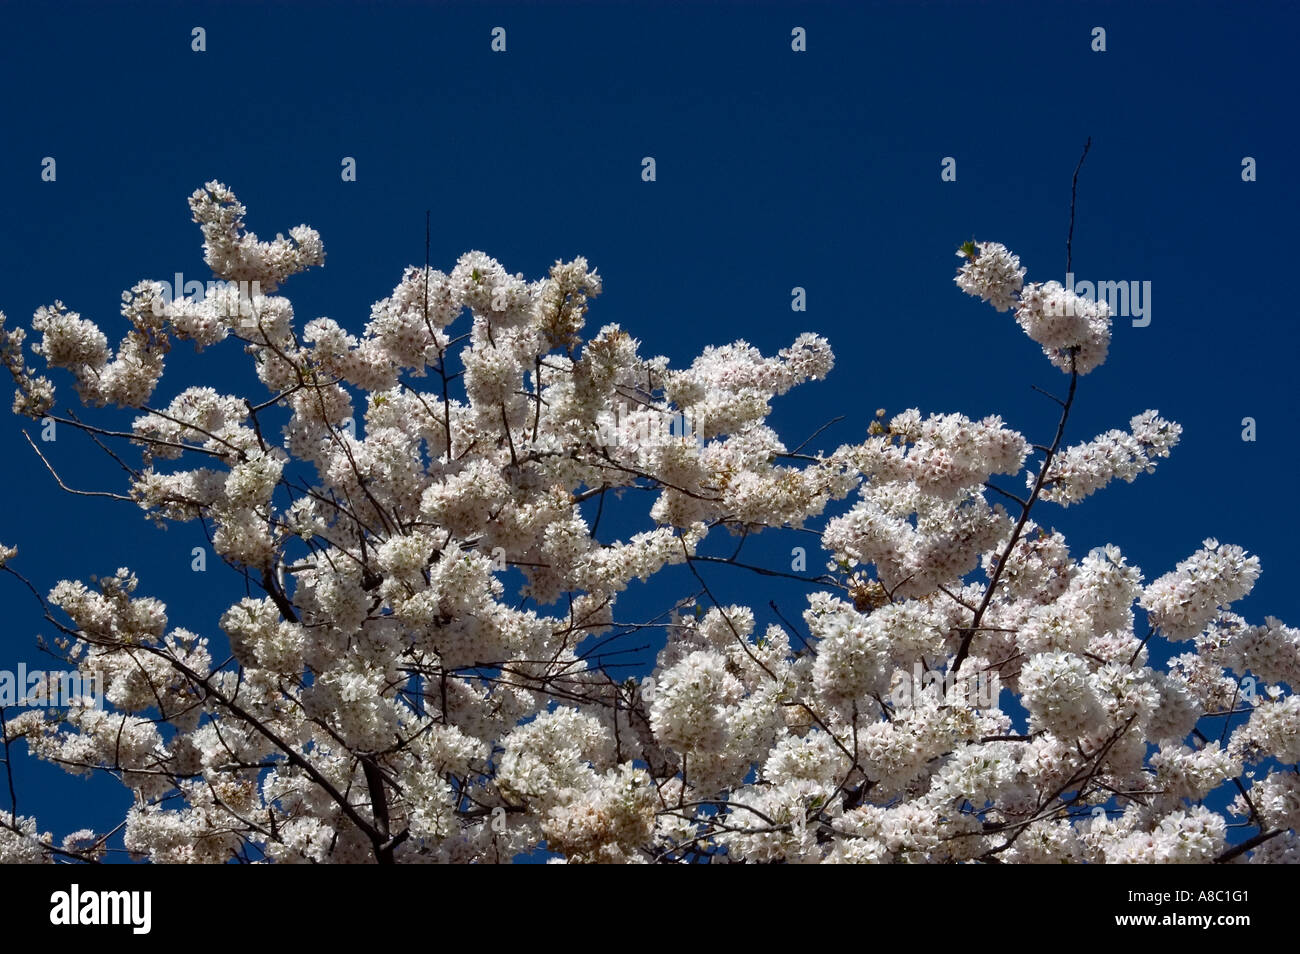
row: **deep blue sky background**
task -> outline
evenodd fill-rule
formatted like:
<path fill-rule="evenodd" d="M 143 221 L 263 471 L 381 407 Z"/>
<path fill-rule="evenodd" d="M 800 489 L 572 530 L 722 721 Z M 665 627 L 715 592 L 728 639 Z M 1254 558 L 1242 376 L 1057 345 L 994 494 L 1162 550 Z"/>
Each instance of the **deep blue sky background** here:
<path fill-rule="evenodd" d="M 780 401 L 773 421 L 792 446 L 830 417 L 847 414 L 816 446 L 859 440 L 876 407 L 1002 415 L 1034 441 L 1049 441 L 1057 409 L 1029 387 L 1061 388 L 1065 380 L 1013 323 L 954 287 L 955 247 L 970 236 L 1007 243 L 1036 280 L 1063 279 L 1070 176 L 1088 135 L 1094 146 L 1081 175 L 1073 258 L 1078 279 L 1152 281 L 1152 324 L 1116 321 L 1109 362 L 1083 379 L 1067 442 L 1083 441 L 1151 407 L 1184 425 L 1183 442 L 1158 471 L 1067 511 L 1045 505 L 1038 519 L 1064 531 L 1076 555 L 1113 541 L 1153 579 L 1214 535 L 1260 555 L 1265 572 L 1242 612 L 1300 622 L 1295 541 L 1296 432 L 1294 270 L 1297 213 L 1294 43 L 1300 20 L 1290 3 L 1175 4 L 443 5 L 313 6 L 0 4 L 0 306 L 15 325 L 58 297 L 120 339 L 119 293 L 141 279 L 209 278 L 185 197 L 213 177 L 234 187 L 262 239 L 306 221 L 324 236 L 327 264 L 285 284 L 300 321 L 328 314 L 356 333 L 407 265 L 423 261 L 424 209 L 433 210 L 431 264 L 448 271 L 460 253 L 478 247 L 534 279 L 556 259 L 585 254 L 606 280 L 591 326 L 615 322 L 682 365 L 704 346 L 744 338 L 770 354 L 807 329 L 827 335 L 839 356 L 833 375 Z M 169 605 L 171 624 L 220 637 L 215 621 L 243 587 L 215 558 L 201 577 L 188 569 L 198 525 L 157 532 L 128 505 L 61 495 L 7 413 L 0 420 L 5 489 L 0 541 L 21 547 L 17 567 L 40 587 L 129 565 Z M 120 820 L 126 793 L 23 760 L 17 770 L 21 809 L 58 833 Z M 193 357 L 187 345 L 173 351 L 156 406 L 195 382 L 234 392 L 254 380 L 236 344 Z M 9 576 L 1 585 L 0 668 L 46 664 L 34 641 L 46 628 L 31 597 Z M 65 430 L 46 451 L 75 488 L 123 490 L 122 475 L 79 435 Z M 712 577 L 717 595 L 762 607 L 776 593 L 794 619 L 799 598 L 730 571 Z M 750 560 L 788 567 L 791 537 L 775 536 L 746 545 Z M 665 603 L 632 593 L 622 618 L 653 616 Z M 340 182 L 341 157 L 357 158 L 358 182 Z M 958 182 L 939 181 L 943 156 L 957 157 Z M 508 29 L 508 52 L 489 51 L 492 27 Z M 790 289 L 807 288 L 808 312 L 790 312 Z M 808 52 L 790 51 L 791 27 L 807 28 Z M 1258 182 L 1241 182 L 1241 157 L 1258 159 Z M 657 158 L 658 182 L 640 181 L 642 156 Z M 207 28 L 207 53 L 190 51 L 190 29 Z M 39 180 L 43 156 L 57 158 L 58 182 Z M 1107 29 L 1107 53 L 1089 50 L 1093 26 Z M 1244 416 L 1258 420 L 1258 442 L 1240 440 Z M 74 394 L 60 372 L 61 408 Z"/>

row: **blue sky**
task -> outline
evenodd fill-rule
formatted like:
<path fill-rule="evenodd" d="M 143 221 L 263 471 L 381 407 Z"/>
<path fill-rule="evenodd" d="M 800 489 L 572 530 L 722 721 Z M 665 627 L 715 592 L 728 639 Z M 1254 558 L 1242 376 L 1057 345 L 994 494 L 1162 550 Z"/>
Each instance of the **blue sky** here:
<path fill-rule="evenodd" d="M 1294 42 L 1300 18 L 1289 4 L 572 4 L 482 5 L 24 4 L 0 2 L 0 209 L 0 305 L 14 325 L 58 297 L 120 339 L 119 293 L 141 279 L 209 278 L 185 198 L 206 180 L 221 179 L 249 206 L 249 226 L 265 239 L 305 221 L 323 234 L 327 263 L 285 284 L 300 321 L 327 314 L 355 332 L 408 265 L 424 261 L 424 210 L 432 210 L 431 265 L 448 271 L 462 251 L 478 248 L 535 279 L 556 259 L 586 255 L 606 281 L 589 320 L 621 323 L 652 353 L 685 363 L 705 346 L 744 338 L 769 354 L 809 329 L 829 337 L 839 357 L 833 374 L 779 402 L 773 421 L 792 445 L 838 414 L 819 447 L 860 439 L 876 407 L 1002 416 L 1034 441 L 1050 440 L 1057 408 L 1030 389 L 1065 383 L 1012 321 L 955 288 L 956 245 L 972 236 L 1007 243 L 1036 280 L 1063 279 L 1070 178 L 1085 138 L 1094 144 L 1080 177 L 1073 269 L 1078 279 L 1151 281 L 1151 325 L 1116 321 L 1108 363 L 1082 380 L 1067 442 L 1083 441 L 1151 407 L 1184 426 L 1183 441 L 1153 475 L 1112 487 L 1080 508 L 1044 507 L 1038 519 L 1063 531 L 1077 556 L 1112 541 L 1152 580 L 1213 536 L 1260 555 L 1264 573 L 1241 612 L 1300 622 L 1293 495 L 1297 462 L 1291 231 L 1297 216 Z M 40 587 L 129 565 L 169 607 L 171 624 L 219 636 L 215 619 L 243 588 L 215 559 L 201 577 L 188 569 L 198 527 L 155 531 L 129 505 L 61 494 L 20 435 L 25 419 L 0 416 L 6 494 L 0 541 L 21 547 L 17 567 Z M 119 821 L 126 793 L 23 760 L 17 769 L 21 808 L 58 832 Z M 194 382 L 232 391 L 257 385 L 238 348 L 228 344 L 195 358 L 186 345 L 173 351 L 157 405 Z M 34 639 L 49 632 L 29 595 L 5 578 L 0 668 L 42 664 Z M 87 442 L 65 431 L 45 450 L 72 487 L 121 491 L 120 474 Z M 775 594 L 793 619 L 800 596 L 728 570 L 710 581 L 720 598 L 763 605 Z M 790 537 L 774 535 L 746 544 L 753 561 L 788 565 Z M 654 615 L 665 603 L 634 591 L 626 617 Z M 807 289 L 807 312 L 790 312 L 791 287 Z M 342 157 L 357 159 L 357 182 L 340 181 Z M 507 52 L 492 53 L 490 30 L 506 28 Z M 57 182 L 40 181 L 44 156 L 57 159 Z M 940 161 L 956 158 L 957 182 L 940 181 Z M 1258 182 L 1241 181 L 1244 156 L 1258 161 Z M 206 28 L 207 52 L 191 51 L 192 27 Z M 642 157 L 656 158 L 657 182 L 641 181 Z M 807 29 L 807 52 L 790 50 L 793 27 Z M 1106 52 L 1089 49 L 1095 26 L 1106 29 Z M 1240 439 L 1246 416 L 1257 420 L 1258 440 Z"/>

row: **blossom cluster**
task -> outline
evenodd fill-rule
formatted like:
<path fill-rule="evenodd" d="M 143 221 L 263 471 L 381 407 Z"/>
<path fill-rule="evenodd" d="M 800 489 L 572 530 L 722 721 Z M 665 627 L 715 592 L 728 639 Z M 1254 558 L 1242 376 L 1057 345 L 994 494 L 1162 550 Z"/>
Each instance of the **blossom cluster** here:
<path fill-rule="evenodd" d="M 835 359 L 825 338 L 806 332 L 774 356 L 737 341 L 675 369 L 613 323 L 586 337 L 586 317 L 604 282 L 581 257 L 532 282 L 474 250 L 448 271 L 409 267 L 359 330 L 320 316 L 301 325 L 279 285 L 324 259 L 320 236 L 303 225 L 267 244 L 248 231 L 234 192 L 213 181 L 190 200 L 217 278 L 260 283 L 249 321 L 209 300 L 160 306 L 158 283 L 140 282 L 123 299 L 131 333 L 115 353 L 97 325 L 58 302 L 35 313 L 33 353 L 70 374 L 82 403 L 134 408 L 132 440 L 143 452 L 128 494 L 149 520 L 209 530 L 214 551 L 239 574 L 238 595 L 205 635 L 175 625 L 128 568 L 93 582 L 60 581 L 46 596 L 70 663 L 105 676 L 106 709 L 24 713 L 5 722 L 6 738 L 74 772 L 112 771 L 132 793 L 122 847 L 158 862 L 501 862 L 544 847 L 554 862 L 1205 862 L 1228 852 L 1230 823 L 1273 833 L 1237 861 L 1300 860 L 1300 713 L 1289 689 L 1300 675 L 1300 633 L 1271 616 L 1254 626 L 1232 610 L 1259 578 L 1259 559 L 1215 540 L 1152 582 L 1112 544 L 1074 557 L 1065 536 L 1028 517 L 1032 507 L 1076 504 L 1117 479 L 1131 481 L 1170 453 L 1181 429 L 1151 410 L 1084 445 L 1053 446 L 1040 466 L 1029 462 L 1031 442 L 999 418 L 903 411 L 829 453 L 792 452 L 767 423 L 774 398 L 831 372 Z M 641 626 L 619 618 L 624 591 L 676 564 L 704 581 L 719 530 L 746 535 L 815 522 L 830 560 L 798 623 L 700 593 L 672 610 L 650 675 L 621 680 L 606 663 Z M 1106 358 L 1109 317 L 1052 284 L 1024 286 L 1019 259 L 998 243 L 971 243 L 956 284 L 1014 318 L 1074 383 Z M 267 393 L 249 397 L 191 385 L 154 407 L 172 339 L 212 347 L 232 336 L 242 342 Z M 56 842 L 32 817 L 0 822 L 0 862 L 88 858 L 104 846 L 91 831 Z M 26 333 L 0 327 L 0 352 L 18 387 L 15 411 L 39 419 L 53 404 L 53 383 L 26 366 Z M 610 415 L 629 407 L 649 420 L 690 417 L 690 440 L 602 440 Z M 620 496 L 646 505 L 642 527 L 614 540 L 597 525 Z M 979 676 L 1011 691 L 986 698 L 949 689 Z M 1222 815 L 1203 805 L 1210 794 L 1239 785 L 1242 796 Z M 1192 647 L 1163 666 L 1151 662 L 1157 640 Z M 1028 497 L 997 491 L 996 480 L 1024 475 Z M 12 572 L 17 551 L 1 547 L 0 568 Z"/>
<path fill-rule="evenodd" d="M 1108 303 L 1084 298 L 1057 282 L 1023 284 L 1026 268 L 1020 267 L 1019 258 L 998 242 L 969 242 L 956 254 L 966 260 L 954 280 L 963 291 L 990 303 L 1001 313 L 1014 307 L 1016 321 L 1030 338 L 1039 344 L 1052 363 L 1064 371 L 1087 374 L 1105 361 L 1110 343 L 1110 317 Z"/>

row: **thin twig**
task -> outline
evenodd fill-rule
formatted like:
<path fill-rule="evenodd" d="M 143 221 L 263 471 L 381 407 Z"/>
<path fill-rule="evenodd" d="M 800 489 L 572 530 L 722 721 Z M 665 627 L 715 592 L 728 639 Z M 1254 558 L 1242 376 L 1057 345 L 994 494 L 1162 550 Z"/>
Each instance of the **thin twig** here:
<path fill-rule="evenodd" d="M 1088 137 L 1072 178 L 1070 214 L 1069 227 L 1067 237 L 1066 264 L 1066 275 L 1070 274 L 1072 270 L 1072 240 L 1075 221 L 1078 175 L 1091 145 L 1091 137 Z"/>
<path fill-rule="evenodd" d="M 135 502 L 131 497 L 110 492 L 100 491 L 82 491 L 73 489 L 67 486 L 27 433 L 23 430 L 23 435 L 29 444 L 56 481 L 61 489 L 68 493 L 81 496 L 102 497 L 129 502 Z"/>

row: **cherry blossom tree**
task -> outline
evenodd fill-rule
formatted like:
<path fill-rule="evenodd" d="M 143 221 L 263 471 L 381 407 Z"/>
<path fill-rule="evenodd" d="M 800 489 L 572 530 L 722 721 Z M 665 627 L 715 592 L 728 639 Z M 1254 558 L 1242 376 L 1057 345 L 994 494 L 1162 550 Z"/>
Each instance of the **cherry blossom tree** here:
<path fill-rule="evenodd" d="M 31 352 L 72 376 L 81 405 L 136 409 L 129 433 L 56 413 L 54 383 L 27 364 L 25 330 L 0 326 L 0 352 L 17 385 L 14 412 L 85 433 L 130 474 L 114 495 L 159 524 L 195 523 L 245 587 L 209 632 L 180 629 L 128 568 L 93 583 L 29 584 L 13 547 L 0 550 L 0 565 L 38 598 L 66 666 L 103 677 L 104 703 L 2 712 L 4 743 L 81 774 L 110 773 L 134 794 L 120 834 L 131 854 L 160 862 L 507 862 L 542 848 L 564 862 L 1271 862 L 1300 860 L 1300 701 L 1300 632 L 1270 617 L 1255 625 L 1231 611 L 1260 575 L 1259 559 L 1215 539 L 1149 583 L 1113 544 L 1080 556 L 1032 517 L 1153 469 L 1177 444 L 1181 427 L 1149 409 L 1090 441 L 1065 443 L 1075 391 L 1108 354 L 1109 312 L 1056 283 L 1026 284 L 1018 257 L 996 242 L 964 244 L 956 284 L 1014 319 L 1064 377 L 1059 425 L 1047 444 L 1033 444 L 997 417 L 881 412 L 859 442 L 816 454 L 788 448 L 767 423 L 773 399 L 832 370 L 829 342 L 806 332 L 772 357 L 743 342 L 707 348 L 685 369 L 639 353 L 637 340 L 614 323 L 587 334 L 587 312 L 602 280 L 582 257 L 530 282 L 475 250 L 448 272 L 410 266 L 357 337 L 327 317 L 300 324 L 280 285 L 325 258 L 320 235 L 303 225 L 268 243 L 245 229 L 245 210 L 228 187 L 212 181 L 189 198 L 218 287 L 198 300 L 144 280 L 122 295 L 130 330 L 114 351 L 100 327 L 59 302 L 35 312 Z M 816 533 L 830 560 L 822 575 L 754 568 L 814 584 L 800 621 L 714 600 L 710 538 L 780 528 Z M 616 676 L 619 641 L 644 629 L 615 612 L 627 587 L 675 564 L 693 583 L 659 628 L 667 635 L 648 678 Z M 172 343 L 210 347 L 240 341 L 266 390 L 250 396 L 190 386 L 155 404 Z M 0 861 L 99 860 L 114 832 L 80 831 L 57 841 L 31 814 L 0 815 Z M 647 510 L 650 529 L 608 543 L 596 539 L 602 512 Z"/>

